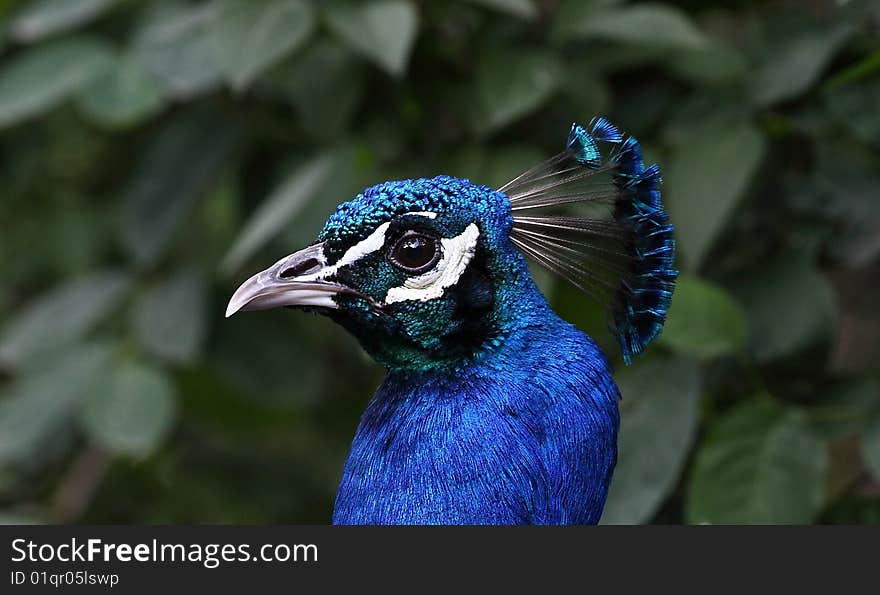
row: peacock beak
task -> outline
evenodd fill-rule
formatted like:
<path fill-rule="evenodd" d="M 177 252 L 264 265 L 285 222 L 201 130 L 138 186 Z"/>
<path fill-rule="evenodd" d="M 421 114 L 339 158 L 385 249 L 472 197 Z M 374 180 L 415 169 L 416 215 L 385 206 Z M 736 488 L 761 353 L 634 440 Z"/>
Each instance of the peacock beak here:
<path fill-rule="evenodd" d="M 323 250 L 323 244 L 319 243 L 283 258 L 267 269 L 254 275 L 242 284 L 231 297 L 225 314 L 227 318 L 239 311 L 269 309 L 283 306 L 300 307 L 322 307 L 335 309 L 339 307 L 333 298 L 339 294 L 359 294 L 350 288 L 322 278 L 329 272 Z"/>

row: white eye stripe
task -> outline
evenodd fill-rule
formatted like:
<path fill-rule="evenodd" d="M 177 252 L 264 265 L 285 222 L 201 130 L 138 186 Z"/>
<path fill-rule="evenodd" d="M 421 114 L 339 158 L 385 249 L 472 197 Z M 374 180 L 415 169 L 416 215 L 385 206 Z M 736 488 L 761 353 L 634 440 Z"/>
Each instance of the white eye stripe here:
<path fill-rule="evenodd" d="M 301 276 L 301 280 L 305 281 L 325 279 L 334 274 L 341 268 L 354 263 L 368 255 L 381 250 L 384 245 L 386 233 L 392 222 L 385 222 L 377 227 L 370 235 L 348 249 L 334 265 L 325 267 L 313 274 Z M 404 213 L 404 216 L 414 215 L 433 219 L 437 217 L 437 213 L 424 211 Z"/>
<path fill-rule="evenodd" d="M 441 297 L 446 289 L 456 284 L 466 269 L 474 255 L 479 235 L 479 228 L 472 223 L 460 234 L 452 238 L 440 238 L 442 255 L 436 266 L 432 270 L 420 275 L 407 278 L 401 286 L 388 289 L 384 303 L 389 304 L 408 300 L 425 301 Z M 325 279 L 333 275 L 341 268 L 352 264 L 371 254 L 381 250 L 385 244 L 386 234 L 392 222 L 385 222 L 379 226 L 367 237 L 348 249 L 334 265 L 327 266 L 312 274 L 299 277 L 302 281 Z M 437 212 L 407 212 L 403 216 L 420 216 L 432 219 L 437 218 Z"/>
<path fill-rule="evenodd" d="M 414 216 L 420 216 L 425 217 L 430 219 L 434 219 L 437 217 L 437 213 L 433 212 L 423 211 L 415 212 L 406 213 L 405 216 L 413 215 Z"/>
<path fill-rule="evenodd" d="M 334 271 L 340 268 L 351 264 L 370 254 L 382 249 L 385 241 L 385 236 L 391 222 L 385 222 L 377 227 L 368 237 L 349 248 L 337 262 L 331 267 Z"/>
<path fill-rule="evenodd" d="M 442 257 L 433 269 L 421 275 L 407 278 L 401 286 L 392 288 L 388 292 L 385 298 L 385 303 L 389 304 L 408 300 L 425 301 L 441 297 L 446 289 L 456 284 L 472 259 L 475 252 L 479 234 L 479 228 L 472 223 L 459 235 L 452 238 L 441 238 L 442 250 Z"/>

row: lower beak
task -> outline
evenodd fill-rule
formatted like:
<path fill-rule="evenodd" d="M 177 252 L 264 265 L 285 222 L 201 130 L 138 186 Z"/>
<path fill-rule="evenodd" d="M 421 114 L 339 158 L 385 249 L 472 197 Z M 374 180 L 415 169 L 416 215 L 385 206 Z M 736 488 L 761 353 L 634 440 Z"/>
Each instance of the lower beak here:
<path fill-rule="evenodd" d="M 351 288 L 320 278 L 326 264 L 322 244 L 316 244 L 283 258 L 267 269 L 256 274 L 243 283 L 235 292 L 231 298 L 225 313 L 227 318 L 239 311 L 267 309 L 284 306 L 339 308 L 333 297 L 340 294 L 359 294 Z"/>

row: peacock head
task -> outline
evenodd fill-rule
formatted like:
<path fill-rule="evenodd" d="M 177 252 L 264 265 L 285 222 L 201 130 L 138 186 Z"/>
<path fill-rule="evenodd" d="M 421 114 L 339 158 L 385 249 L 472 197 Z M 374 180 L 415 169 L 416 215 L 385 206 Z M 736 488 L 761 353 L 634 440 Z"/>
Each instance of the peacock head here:
<path fill-rule="evenodd" d="M 245 282 L 232 297 L 227 313 L 284 306 L 313 310 L 331 317 L 351 331 L 374 358 L 391 368 L 426 368 L 455 364 L 497 344 L 513 317 L 503 315 L 517 290 L 526 291 L 528 275 L 523 259 L 508 241 L 513 221 L 507 195 L 459 178 L 440 176 L 436 178 L 388 182 L 372 187 L 336 208 L 313 245 L 284 258 Z"/>
<path fill-rule="evenodd" d="M 609 326 L 619 340 L 625 361 L 642 350 L 661 330 L 675 281 L 673 232 L 660 201 L 658 167 L 644 167 L 638 141 L 620 134 L 614 126 L 599 117 L 587 129 L 573 124 L 564 152 L 522 174 L 498 190 L 449 176 L 381 183 L 336 208 L 313 245 L 286 257 L 246 281 L 232 296 L 226 313 L 286 306 L 323 313 L 348 328 L 375 359 L 389 368 L 422 369 L 453 366 L 493 351 L 513 329 L 539 325 L 549 309 L 532 283 L 523 254 L 609 304 Z M 557 207 L 580 202 L 607 206 L 604 216 L 525 215 L 520 212 Z"/>

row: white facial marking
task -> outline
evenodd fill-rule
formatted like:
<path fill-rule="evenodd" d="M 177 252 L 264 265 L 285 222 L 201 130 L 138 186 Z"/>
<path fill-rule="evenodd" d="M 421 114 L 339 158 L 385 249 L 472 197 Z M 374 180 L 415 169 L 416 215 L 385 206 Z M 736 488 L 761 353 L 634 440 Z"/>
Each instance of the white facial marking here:
<path fill-rule="evenodd" d="M 351 264 L 372 253 L 382 249 L 385 241 L 385 235 L 392 222 L 385 222 L 377 227 L 370 235 L 348 249 L 338 261 L 333 265 L 325 267 L 315 273 L 298 277 L 297 281 L 312 281 L 326 278 L 334 274 L 338 269 Z M 431 219 L 436 218 L 437 213 L 423 211 L 425 212 L 413 212 L 405 213 L 404 216 L 412 215 L 421 216 Z"/>
<path fill-rule="evenodd" d="M 447 288 L 456 284 L 474 255 L 479 235 L 479 228 L 472 223 L 459 235 L 452 238 L 441 238 L 442 250 L 442 257 L 433 269 L 421 275 L 407 278 L 401 286 L 389 289 L 385 299 L 386 304 L 410 300 L 426 301 L 441 297 Z"/>
<path fill-rule="evenodd" d="M 378 251 L 383 247 L 387 230 L 390 226 L 390 222 L 385 222 L 377 227 L 368 237 L 362 240 L 347 250 L 339 260 L 331 267 L 325 270 L 325 273 L 331 269 L 334 271 L 344 266 L 350 265 L 371 253 Z"/>
<path fill-rule="evenodd" d="M 430 219 L 434 219 L 437 217 L 437 213 L 433 212 L 424 211 L 421 211 L 417 212 L 412 212 L 404 214 L 406 215 L 412 215 L 425 217 Z"/>

